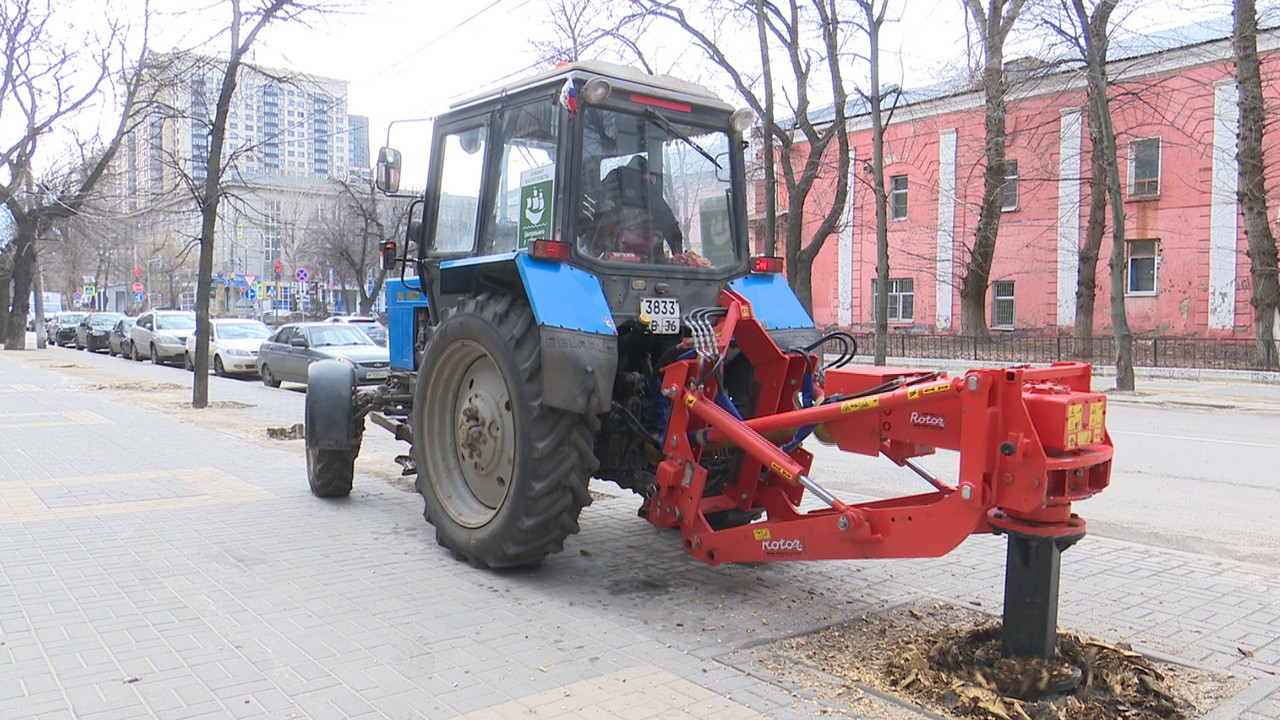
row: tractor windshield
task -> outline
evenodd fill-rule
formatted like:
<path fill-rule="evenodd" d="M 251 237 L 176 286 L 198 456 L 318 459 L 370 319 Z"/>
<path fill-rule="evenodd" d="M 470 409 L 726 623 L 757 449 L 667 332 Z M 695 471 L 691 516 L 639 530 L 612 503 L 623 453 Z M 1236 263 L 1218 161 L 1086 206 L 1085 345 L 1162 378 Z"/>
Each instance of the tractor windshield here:
<path fill-rule="evenodd" d="M 678 117 L 658 115 L 654 110 L 633 113 L 588 106 L 583 113 L 583 152 L 580 179 L 582 192 L 577 228 L 577 242 L 580 253 L 612 263 L 675 265 L 718 268 L 733 265 L 738 258 L 731 228 L 730 139 L 727 132 L 688 124 Z"/>

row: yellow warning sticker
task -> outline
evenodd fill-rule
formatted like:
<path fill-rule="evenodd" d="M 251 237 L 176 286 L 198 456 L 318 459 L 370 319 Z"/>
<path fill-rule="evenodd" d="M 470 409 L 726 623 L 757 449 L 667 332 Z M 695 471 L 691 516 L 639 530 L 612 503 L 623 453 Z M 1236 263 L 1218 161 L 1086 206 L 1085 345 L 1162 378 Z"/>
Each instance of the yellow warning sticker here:
<path fill-rule="evenodd" d="M 1086 429 L 1076 433 L 1077 445 L 1086 445 L 1092 443 L 1093 432 Z"/>
<path fill-rule="evenodd" d="M 948 382 L 918 387 L 909 388 L 907 394 L 909 400 L 914 400 L 934 394 L 947 391 L 951 388 L 951 384 Z"/>
<path fill-rule="evenodd" d="M 1081 420 L 1083 417 L 1083 405 L 1079 404 L 1072 404 L 1068 406 L 1067 413 L 1068 419 L 1074 419 Z"/>
<path fill-rule="evenodd" d="M 751 308 L 748 306 L 741 306 L 741 317 L 745 319 L 751 319 Z"/>
<path fill-rule="evenodd" d="M 696 396 L 690 395 L 686 395 L 685 402 L 686 406 L 692 408 L 696 404 L 697 400 Z"/>
<path fill-rule="evenodd" d="M 788 480 L 792 480 L 795 476 L 778 463 L 773 461 L 770 465 L 771 470 L 782 477 Z"/>
<path fill-rule="evenodd" d="M 879 397 L 868 397 L 843 401 L 840 405 L 841 413 L 850 413 L 871 408 L 879 407 Z"/>
<path fill-rule="evenodd" d="M 1089 404 L 1089 410 L 1090 426 L 1100 426 L 1104 423 L 1105 407 L 1105 399 Z"/>
<path fill-rule="evenodd" d="M 1080 417 L 1072 417 L 1068 416 L 1067 428 L 1069 432 L 1075 432 L 1082 429 L 1082 421 Z"/>
<path fill-rule="evenodd" d="M 771 539 L 771 533 L 769 528 L 761 528 L 753 530 L 754 539 L 758 541 L 767 540 Z"/>

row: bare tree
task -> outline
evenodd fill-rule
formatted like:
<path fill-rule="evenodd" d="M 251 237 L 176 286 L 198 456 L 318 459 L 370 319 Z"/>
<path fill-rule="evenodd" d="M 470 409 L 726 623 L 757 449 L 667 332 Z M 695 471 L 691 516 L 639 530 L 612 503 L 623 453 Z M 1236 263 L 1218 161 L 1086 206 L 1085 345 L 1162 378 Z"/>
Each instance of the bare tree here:
<path fill-rule="evenodd" d="M 548 38 L 531 40 L 530 44 L 542 60 L 554 63 L 577 61 L 596 58 L 639 62 L 647 72 L 653 72 L 635 38 L 642 37 L 650 19 L 642 13 L 630 13 L 620 12 L 625 5 L 604 0 L 546 0 L 543 26 L 548 30 L 539 37 Z"/>
<path fill-rule="evenodd" d="M 201 212 L 200 254 L 197 287 L 197 334 L 192 406 L 200 409 L 208 405 L 208 375 L 210 331 L 209 315 L 215 238 L 224 172 L 223 155 L 230 107 L 240 68 L 261 32 L 271 24 L 298 20 L 307 13 L 315 9 L 314 5 L 293 0 L 261 0 L 246 9 L 240 0 L 230 0 L 230 22 L 228 26 L 229 49 L 221 80 L 213 118 L 210 128 L 203 187 L 198 196 Z"/>
<path fill-rule="evenodd" d="M 982 200 L 972 248 L 961 284 L 961 316 L 962 332 L 966 335 L 985 335 L 989 331 L 986 316 L 986 297 L 999 227 L 1005 176 L 1006 100 L 1008 81 L 1004 71 L 1004 46 L 1009 33 L 1021 13 L 1026 0 L 988 0 L 985 7 L 982 0 L 964 0 L 966 8 L 975 25 L 982 44 L 982 83 L 985 105 L 985 164 Z"/>
<path fill-rule="evenodd" d="M 379 252 L 383 242 L 403 237 L 408 205 L 403 199 L 385 199 L 370 185 L 361 186 L 342 183 L 343 195 L 335 210 L 336 216 L 313 235 L 315 244 L 305 252 L 334 268 L 338 277 L 354 279 L 359 295 L 359 314 L 366 315 L 371 312 L 374 302 L 381 292 L 386 275 L 379 262 Z M 365 285 L 365 279 L 372 279 L 371 287 Z"/>
<path fill-rule="evenodd" d="M 1239 121 L 1237 155 L 1239 179 L 1238 195 L 1244 221 L 1252 279 L 1252 299 L 1256 340 L 1255 365 L 1272 369 L 1280 367 L 1280 352 L 1277 348 L 1275 332 L 1280 301 L 1280 284 L 1277 277 L 1278 257 L 1276 238 L 1270 226 L 1266 182 L 1266 167 L 1263 137 L 1266 121 L 1257 39 L 1258 22 L 1254 0 L 1236 0 L 1234 8 L 1234 31 L 1233 44 L 1238 92 Z"/>
<path fill-rule="evenodd" d="M 740 96 L 759 117 L 767 118 L 766 106 L 757 90 L 756 78 L 731 58 L 728 48 L 717 41 L 721 29 L 729 23 L 755 27 L 762 16 L 770 41 L 785 52 L 791 88 L 791 126 L 785 127 L 776 122 L 766 124 L 764 131 L 776 141 L 787 198 L 784 251 L 789 283 L 805 307 L 812 309 L 812 267 L 826 240 L 835 233 L 844 214 L 848 193 L 849 143 L 846 120 L 848 93 L 844 83 L 840 57 L 847 31 L 835 0 L 804 0 L 711 3 L 708 10 L 718 30 L 706 30 L 677 3 L 658 0 L 632 0 L 652 16 L 670 21 L 686 32 L 713 63 L 727 75 Z M 832 195 L 821 203 L 812 202 L 819 177 L 829 175 L 836 179 Z M 811 105 L 811 95 L 821 82 L 821 91 L 832 93 L 831 117 Z"/>
<path fill-rule="evenodd" d="M 1107 57 L 1109 41 L 1107 34 L 1109 22 L 1119 0 L 1100 0 L 1091 8 L 1082 0 L 1063 0 L 1063 24 L 1049 23 L 1049 27 L 1066 41 L 1076 46 L 1084 59 L 1090 109 L 1091 135 L 1094 141 L 1092 163 L 1095 172 L 1100 171 L 1105 180 L 1103 184 L 1111 210 L 1112 242 L 1109 260 L 1111 317 L 1117 352 L 1116 365 L 1116 389 L 1133 390 L 1135 386 L 1133 363 L 1133 335 L 1127 321 L 1125 302 L 1125 215 L 1117 155 L 1117 146 L 1108 93 Z M 1091 215 L 1091 225 L 1096 221 Z"/>
<path fill-rule="evenodd" d="M 881 87 L 879 53 L 880 47 L 880 31 L 883 25 L 888 4 L 887 0 L 881 0 L 878 8 L 876 0 L 857 0 L 864 17 L 863 29 L 869 41 L 870 89 L 863 97 L 869 104 L 872 126 L 872 160 L 869 168 L 871 176 L 870 182 L 875 201 L 876 225 L 876 276 L 874 346 L 874 364 L 884 365 L 887 357 L 889 274 L 889 256 L 887 198 L 885 182 L 884 134 L 885 122 Z"/>
<path fill-rule="evenodd" d="M 39 241 L 46 236 L 56 220 L 76 215 L 103 176 L 136 114 L 145 53 L 145 22 L 143 30 L 142 53 L 131 71 L 124 70 L 127 29 L 118 20 L 106 19 L 103 37 L 70 41 L 57 37 L 51 30 L 58 25 L 48 0 L 8 0 L 0 5 L 0 42 L 3 46 L 5 61 L 0 69 L 0 116 L 19 120 L 5 126 L 17 129 L 14 137 L 0 140 L 0 201 L 12 217 L 13 233 L 11 295 L 12 305 L 4 336 L 5 349 L 24 349 L 26 319 Z M 41 146 L 52 149 L 57 136 L 77 114 L 111 100 L 117 78 L 121 84 L 118 94 L 122 109 L 110 136 L 78 139 L 73 145 L 79 157 L 37 177 Z"/>

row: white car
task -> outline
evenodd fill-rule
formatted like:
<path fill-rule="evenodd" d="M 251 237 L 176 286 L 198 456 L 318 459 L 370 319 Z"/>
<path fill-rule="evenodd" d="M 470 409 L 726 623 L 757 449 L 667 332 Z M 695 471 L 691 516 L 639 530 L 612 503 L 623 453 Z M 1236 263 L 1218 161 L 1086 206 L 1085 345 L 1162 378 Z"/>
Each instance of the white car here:
<path fill-rule="evenodd" d="M 352 325 L 360 328 L 378 345 L 384 347 L 388 345 L 388 331 L 377 318 L 369 316 L 346 315 L 344 316 L 334 316 L 329 318 L 324 322 Z"/>
<path fill-rule="evenodd" d="M 209 356 L 213 372 L 218 376 L 237 375 L 256 375 L 258 371 L 256 363 L 258 352 L 262 343 L 273 334 L 271 328 L 258 320 L 231 318 L 210 319 L 211 331 L 211 340 L 209 344 Z M 196 337 L 194 333 L 186 339 L 185 365 L 190 371 L 195 369 Z"/>

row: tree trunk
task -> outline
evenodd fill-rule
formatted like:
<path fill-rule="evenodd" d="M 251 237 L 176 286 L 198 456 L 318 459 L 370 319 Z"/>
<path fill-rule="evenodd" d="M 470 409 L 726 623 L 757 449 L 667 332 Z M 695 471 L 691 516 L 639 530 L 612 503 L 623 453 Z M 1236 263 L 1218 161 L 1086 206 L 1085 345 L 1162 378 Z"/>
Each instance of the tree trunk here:
<path fill-rule="evenodd" d="M 29 302 L 32 286 L 31 282 L 35 265 L 37 230 L 37 217 L 26 213 L 12 213 L 14 217 L 13 223 L 14 231 L 13 243 L 14 247 L 12 283 L 12 309 L 8 316 L 8 324 L 4 332 L 5 350 L 24 350 L 26 337 L 26 317 L 29 310 Z"/>
<path fill-rule="evenodd" d="M 876 217 L 876 291 L 873 297 L 875 322 L 874 331 L 874 364 L 882 366 L 887 363 L 888 305 L 889 278 L 890 272 L 889 261 L 887 197 L 884 173 L 884 134 L 879 61 L 879 30 L 881 26 L 874 17 L 872 3 L 868 2 L 862 5 L 867 19 L 867 32 L 869 41 L 870 75 L 869 95 L 872 125 L 872 180 Z M 884 5 L 879 17 L 882 21 Z"/>
<path fill-rule="evenodd" d="M 1242 212 L 1250 262 L 1256 346 L 1254 364 L 1271 370 L 1280 367 L 1280 348 L 1276 347 L 1275 316 L 1280 303 L 1280 287 L 1277 276 L 1278 257 L 1276 239 L 1269 224 L 1263 137 L 1266 116 L 1257 46 L 1257 20 L 1254 0 L 1236 0 L 1234 14 L 1234 49 L 1238 92 L 1239 122 L 1237 155 L 1239 179 L 1238 194 Z"/>
<path fill-rule="evenodd" d="M 983 66 L 985 161 L 982 201 L 967 268 L 961 282 L 961 328 L 964 335 L 988 335 L 986 301 L 1000 220 L 1005 175 L 1006 109 L 1007 84 L 1003 66 L 1003 45 L 1008 32 L 1020 12 L 1022 2 L 1015 0 L 1006 7 L 1003 1 L 990 0 L 985 10 L 979 0 L 964 0 L 970 15 L 978 26 L 982 41 L 984 62 Z"/>
<path fill-rule="evenodd" d="M 775 125 L 775 111 L 771 65 L 763 6 L 763 0 L 756 0 L 756 17 L 762 64 L 764 89 L 764 119 L 763 146 L 765 207 L 764 240 L 763 247 L 765 255 L 773 256 L 777 254 L 777 217 L 776 213 L 777 191 L 773 134 L 770 129 Z"/>
<path fill-rule="evenodd" d="M 1085 234 L 1084 244 L 1079 251 L 1076 298 L 1076 315 L 1074 328 L 1075 356 L 1085 360 L 1093 358 L 1094 315 L 1096 304 L 1097 265 L 1105 229 L 1107 202 L 1107 165 L 1104 153 L 1097 107 L 1090 98 L 1087 113 L 1091 143 L 1089 185 L 1090 201 Z"/>
<path fill-rule="evenodd" d="M 1126 259 L 1125 218 L 1121 181 L 1118 168 L 1116 142 L 1109 109 L 1109 101 L 1106 94 L 1105 69 L 1103 59 L 1091 63 L 1089 71 L 1091 84 L 1096 96 L 1101 121 L 1103 148 L 1107 166 L 1107 181 L 1109 200 L 1112 212 L 1112 244 L 1109 261 L 1111 314 L 1112 326 L 1116 347 L 1116 389 L 1130 391 L 1136 389 L 1132 355 L 1133 336 L 1128 324 L 1125 303 Z"/>

